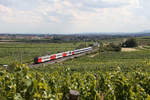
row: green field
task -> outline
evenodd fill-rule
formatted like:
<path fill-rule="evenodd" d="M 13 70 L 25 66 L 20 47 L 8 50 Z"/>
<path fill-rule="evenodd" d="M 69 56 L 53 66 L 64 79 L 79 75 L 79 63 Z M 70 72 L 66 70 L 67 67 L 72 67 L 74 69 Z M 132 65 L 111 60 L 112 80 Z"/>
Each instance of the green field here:
<path fill-rule="evenodd" d="M 135 51 L 125 52 L 105 51 L 101 52 L 97 52 L 80 57 L 68 60 L 64 62 L 52 64 L 52 65 L 36 67 L 37 68 L 30 69 L 23 64 L 17 63 L 9 66 L 8 70 L 0 69 L 0 99 L 9 100 L 68 100 L 69 96 L 69 90 L 75 90 L 79 91 L 80 95 L 80 100 L 100 100 L 100 99 L 104 93 L 104 100 L 150 100 L 150 48 L 147 42 L 146 45 L 142 45 L 142 47 L 137 47 Z M 11 63 L 16 60 L 19 61 L 20 57 L 20 54 L 22 54 L 22 63 L 32 62 L 34 57 L 39 55 L 43 55 L 49 53 L 56 53 L 59 51 L 63 51 L 75 49 L 81 43 L 72 44 L 74 43 L 51 44 L 53 43 L 47 44 L 42 43 L 40 44 L 36 44 L 18 43 L 14 44 L 8 43 L 9 44 L 0 44 L 0 54 L 1 58 L 0 61 L 2 64 Z M 109 40 L 108 42 L 114 41 L 115 43 L 122 40 L 116 39 L 118 40 Z M 138 41 L 145 41 L 145 38 L 138 38 Z"/>

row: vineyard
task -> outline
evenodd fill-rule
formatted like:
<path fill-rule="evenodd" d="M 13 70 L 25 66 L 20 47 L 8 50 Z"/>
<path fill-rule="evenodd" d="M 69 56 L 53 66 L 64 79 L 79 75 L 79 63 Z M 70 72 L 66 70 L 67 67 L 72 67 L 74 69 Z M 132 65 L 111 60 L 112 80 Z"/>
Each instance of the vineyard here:
<path fill-rule="evenodd" d="M 11 45 L 10 43 L 6 45 L 0 43 L 0 52 L 1 58 L 0 60 L 1 64 L 9 64 L 8 68 L 0 67 L 0 100 L 69 100 L 69 90 L 75 90 L 79 92 L 79 100 L 150 100 L 150 46 L 143 46 L 143 48 L 136 48 L 135 47 L 136 51 L 128 52 L 121 52 L 109 51 L 97 52 L 81 57 L 69 60 L 64 62 L 58 63 L 52 65 L 36 67 L 31 69 L 25 64 L 21 64 L 24 63 L 31 62 L 33 57 L 38 55 L 42 55 L 49 52 L 51 53 L 55 53 L 62 50 L 71 50 L 77 47 L 79 44 L 66 43 L 64 44 L 19 44 Z M 22 53 L 22 63 L 14 62 L 21 58 Z M 16 56 L 16 58 L 12 57 Z"/>
<path fill-rule="evenodd" d="M 10 64 L 17 61 L 24 63 L 29 63 L 33 62 L 33 58 L 37 56 L 40 56 L 49 54 L 53 54 L 59 52 L 67 51 L 68 50 L 72 50 L 76 48 L 80 43 L 75 44 L 69 43 L 59 43 L 61 44 L 55 43 L 0 43 L 0 64 Z"/>
<path fill-rule="evenodd" d="M 104 100 L 149 100 L 150 98 L 150 73 L 146 72 L 143 72 L 139 67 L 135 67 L 136 71 L 132 69 L 128 72 L 124 72 L 120 67 L 116 67 L 110 72 L 103 72 L 99 70 L 98 70 L 94 72 L 82 72 L 72 71 L 70 68 L 66 67 L 60 67 L 55 71 L 51 73 L 47 73 L 40 71 L 30 71 L 29 68 L 24 65 L 16 64 L 15 64 L 10 67 L 14 69 L 12 69 L 4 70 L 0 72 L 0 98 L 4 100 L 68 100 L 69 92 L 69 90 L 76 90 L 80 92 L 80 100 L 100 100 L 101 96 L 105 95 L 104 96 Z"/>

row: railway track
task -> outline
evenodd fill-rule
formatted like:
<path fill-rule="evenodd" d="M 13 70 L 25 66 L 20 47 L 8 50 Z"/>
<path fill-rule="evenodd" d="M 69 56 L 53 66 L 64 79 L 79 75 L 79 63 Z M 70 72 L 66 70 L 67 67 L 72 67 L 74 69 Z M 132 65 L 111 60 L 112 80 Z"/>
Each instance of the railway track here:
<path fill-rule="evenodd" d="M 93 52 L 97 51 L 97 49 L 90 51 L 76 55 L 66 57 L 54 60 L 48 62 L 37 64 L 35 64 L 27 65 L 31 68 L 42 66 L 46 66 L 52 64 L 61 62 L 65 61 L 69 59 L 71 59 L 82 56 L 88 54 L 92 53 Z"/>

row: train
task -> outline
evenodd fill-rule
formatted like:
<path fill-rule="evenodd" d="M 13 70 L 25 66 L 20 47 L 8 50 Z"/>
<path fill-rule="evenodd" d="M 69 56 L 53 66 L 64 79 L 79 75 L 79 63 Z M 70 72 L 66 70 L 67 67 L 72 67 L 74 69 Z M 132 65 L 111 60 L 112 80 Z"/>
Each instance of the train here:
<path fill-rule="evenodd" d="M 65 57 L 71 56 L 83 53 L 87 52 L 92 51 L 92 47 L 88 47 L 86 48 L 78 49 L 76 50 L 68 51 L 60 53 L 49 55 L 39 57 L 35 57 L 34 60 L 34 64 L 38 64 L 47 62 L 58 59 Z"/>

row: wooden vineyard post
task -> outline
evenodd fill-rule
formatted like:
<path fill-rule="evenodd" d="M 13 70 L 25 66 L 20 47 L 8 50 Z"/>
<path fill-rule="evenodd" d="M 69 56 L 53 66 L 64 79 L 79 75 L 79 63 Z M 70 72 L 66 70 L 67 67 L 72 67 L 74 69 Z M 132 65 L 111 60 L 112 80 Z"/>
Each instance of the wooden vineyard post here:
<path fill-rule="evenodd" d="M 104 95 L 103 92 L 100 98 L 100 100 L 104 100 Z"/>
<path fill-rule="evenodd" d="M 70 90 L 69 93 L 69 100 L 79 100 L 79 97 L 80 93 L 78 91 L 74 90 Z"/>

